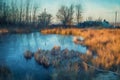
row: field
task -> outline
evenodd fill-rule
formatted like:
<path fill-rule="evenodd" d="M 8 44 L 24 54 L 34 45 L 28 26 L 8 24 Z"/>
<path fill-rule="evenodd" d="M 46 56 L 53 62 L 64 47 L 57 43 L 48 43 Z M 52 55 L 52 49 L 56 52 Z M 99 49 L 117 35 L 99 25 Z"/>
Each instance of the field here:
<path fill-rule="evenodd" d="M 82 36 L 84 39 L 84 45 L 88 47 L 89 50 L 96 53 L 97 55 L 97 57 L 95 58 L 84 57 L 83 59 L 88 63 L 90 63 L 94 66 L 101 69 L 105 70 L 109 70 L 117 73 L 120 73 L 120 29 L 95 29 L 87 28 L 83 29 L 73 28 L 65 29 L 59 28 L 55 28 L 57 29 L 47 29 L 40 31 L 44 34 L 56 34 L 69 35 Z"/>

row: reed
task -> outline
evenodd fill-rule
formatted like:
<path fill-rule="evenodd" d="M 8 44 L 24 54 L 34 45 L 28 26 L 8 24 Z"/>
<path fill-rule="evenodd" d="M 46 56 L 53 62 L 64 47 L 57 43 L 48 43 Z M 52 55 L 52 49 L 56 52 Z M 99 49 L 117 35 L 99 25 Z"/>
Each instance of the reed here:
<path fill-rule="evenodd" d="M 99 29 L 83 28 L 85 29 L 72 28 L 62 29 L 56 28 L 54 29 L 46 29 L 41 31 L 41 33 L 46 34 L 56 34 L 69 35 L 82 36 L 84 39 L 84 43 L 87 47 L 88 45 L 88 48 L 94 51 L 96 51 L 98 56 L 95 58 L 91 58 L 93 59 L 87 60 L 93 65 L 97 67 L 101 67 L 100 68 L 109 70 L 116 71 L 120 73 L 120 29 Z"/>

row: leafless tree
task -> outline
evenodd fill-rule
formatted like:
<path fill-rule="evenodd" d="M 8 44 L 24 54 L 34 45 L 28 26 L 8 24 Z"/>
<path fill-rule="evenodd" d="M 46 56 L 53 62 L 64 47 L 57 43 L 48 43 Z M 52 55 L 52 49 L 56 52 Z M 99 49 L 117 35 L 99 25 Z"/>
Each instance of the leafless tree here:
<path fill-rule="evenodd" d="M 71 5 L 68 12 L 69 22 L 69 23 L 67 24 L 72 25 L 73 21 L 74 9 L 74 5 Z"/>
<path fill-rule="evenodd" d="M 10 8 L 7 13 L 10 13 L 10 17 L 8 17 L 11 22 L 14 23 L 18 23 L 20 21 L 19 18 L 20 11 L 19 13 L 19 8 L 16 3 L 18 3 L 14 0 L 12 0 L 11 3 Z"/>
<path fill-rule="evenodd" d="M 32 12 L 32 5 L 30 5 L 29 16 L 28 15 L 29 21 L 29 23 L 32 23 L 32 15 L 33 17 Z"/>
<path fill-rule="evenodd" d="M 15 2 L 12 0 L 11 5 L 11 20 L 14 24 L 16 20 L 16 12 L 15 8 L 16 10 Z"/>
<path fill-rule="evenodd" d="M 100 16 L 96 21 L 102 22 L 102 18 Z"/>
<path fill-rule="evenodd" d="M 33 9 L 33 24 L 35 24 L 36 20 L 36 14 L 38 7 L 38 6 L 34 4 Z"/>
<path fill-rule="evenodd" d="M 2 12 L 3 4 L 3 0 L 1 0 L 0 3 L 0 19 L 2 16 Z"/>
<path fill-rule="evenodd" d="M 77 24 L 79 24 L 82 18 L 81 12 L 82 14 L 82 9 L 80 4 L 79 4 L 77 5 L 76 6 L 76 16 Z"/>
<path fill-rule="evenodd" d="M 38 16 L 39 24 L 41 27 L 46 27 L 50 24 L 51 20 L 51 16 L 52 17 L 50 13 L 49 15 L 46 11 L 46 10 L 45 8 L 44 12 L 43 12 Z"/>
<path fill-rule="evenodd" d="M 90 15 L 87 19 L 88 21 L 92 21 L 93 19 Z"/>
<path fill-rule="evenodd" d="M 7 23 L 9 20 L 10 12 L 9 11 L 10 9 L 7 3 L 8 2 L 4 0 L 0 0 L 0 23 L 4 24 L 8 24 Z"/>
<path fill-rule="evenodd" d="M 26 23 L 30 22 L 29 21 L 29 10 L 30 4 L 30 0 L 26 0 Z"/>
<path fill-rule="evenodd" d="M 23 0 L 21 0 L 20 4 L 20 8 L 19 13 L 20 11 L 19 16 L 20 14 L 19 19 L 20 19 L 19 22 L 21 23 L 22 22 L 23 12 Z"/>
<path fill-rule="evenodd" d="M 65 25 L 67 24 L 68 20 L 68 12 L 67 14 L 68 10 L 68 7 L 64 6 L 60 6 L 62 7 L 58 10 L 57 15 L 56 15 L 59 20 Z"/>
<path fill-rule="evenodd" d="M 57 15 L 57 17 L 64 25 L 68 25 L 72 24 L 73 17 L 74 11 L 74 6 L 72 5 L 69 7 L 65 6 L 61 6 L 61 7 L 58 11 L 56 17 Z"/>
<path fill-rule="evenodd" d="M 1 6 L 3 6 L 2 11 L 3 15 L 2 13 L 2 22 L 5 23 L 7 22 L 7 19 L 9 15 L 9 10 L 8 12 L 9 8 L 8 6 L 5 1 L 4 3 L 3 1 L 3 5 Z"/>

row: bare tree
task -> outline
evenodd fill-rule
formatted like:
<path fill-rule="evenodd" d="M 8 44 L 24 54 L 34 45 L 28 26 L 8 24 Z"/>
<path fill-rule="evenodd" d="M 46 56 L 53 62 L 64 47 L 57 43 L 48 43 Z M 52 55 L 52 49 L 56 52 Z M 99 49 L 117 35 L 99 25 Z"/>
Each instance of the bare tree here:
<path fill-rule="evenodd" d="M 3 14 L 3 0 L 0 0 L 0 23 L 1 25 Z"/>
<path fill-rule="evenodd" d="M 82 13 L 81 5 L 79 4 L 77 5 L 76 6 L 76 16 L 77 24 L 79 24 L 82 18 L 81 12 Z"/>
<path fill-rule="evenodd" d="M 90 15 L 87 19 L 88 21 L 92 21 L 93 19 Z"/>
<path fill-rule="evenodd" d="M 3 4 L 3 8 L 2 13 L 3 11 L 2 20 L 3 24 L 6 23 L 7 23 L 8 13 L 8 7 L 5 1 Z"/>
<path fill-rule="evenodd" d="M 68 12 L 69 22 L 69 23 L 67 24 L 72 25 L 73 21 L 74 8 L 74 5 L 71 5 Z"/>
<path fill-rule="evenodd" d="M 21 24 L 26 23 L 30 22 L 28 23 L 37 22 L 37 14 L 36 16 L 38 7 L 36 4 L 31 4 L 31 1 L 30 3 L 31 0 L 25 0 L 23 3 L 23 0 L 21 0 L 19 5 L 16 5 L 19 3 L 15 0 L 10 0 L 9 2 L 6 0 L 0 0 L 0 24 L 6 24 L 6 22 L 10 24 L 13 23 L 11 24 L 16 24 L 21 23 Z"/>
<path fill-rule="evenodd" d="M 32 5 L 30 5 L 29 16 L 28 15 L 29 21 L 29 23 L 32 23 Z"/>
<path fill-rule="evenodd" d="M 57 15 L 56 15 L 59 20 L 65 25 L 67 24 L 68 20 L 68 7 L 64 6 L 60 6 L 62 7 L 58 10 Z"/>
<path fill-rule="evenodd" d="M 26 0 L 26 23 L 30 22 L 29 21 L 29 10 L 30 4 L 30 0 Z"/>
<path fill-rule="evenodd" d="M 20 9 L 19 13 L 20 11 L 19 16 L 19 20 L 20 24 L 22 21 L 23 9 L 23 0 L 21 0 L 20 5 Z"/>
<path fill-rule="evenodd" d="M 46 10 L 45 8 L 44 12 L 43 12 L 38 16 L 39 24 L 41 27 L 46 27 L 50 24 L 51 20 L 51 16 L 52 17 L 50 13 L 49 15 L 46 11 Z"/>
<path fill-rule="evenodd" d="M 36 14 L 38 7 L 38 6 L 34 4 L 33 9 L 33 24 L 35 24 L 36 20 Z"/>
<path fill-rule="evenodd" d="M 0 19 L 2 15 L 2 14 L 3 2 L 3 0 L 1 0 L 0 3 Z"/>
<path fill-rule="evenodd" d="M 22 7 L 22 16 L 21 14 L 22 19 L 22 23 L 26 23 L 26 7 Z"/>
<path fill-rule="evenodd" d="M 102 18 L 100 17 L 95 21 L 102 22 Z"/>
<path fill-rule="evenodd" d="M 74 6 L 72 4 L 70 7 L 64 6 L 60 6 L 62 7 L 58 10 L 57 15 L 56 15 L 59 20 L 65 25 L 71 25 L 72 23 L 74 11 Z"/>
<path fill-rule="evenodd" d="M 19 17 L 20 11 L 19 13 L 19 8 L 16 3 L 18 3 L 14 0 L 12 0 L 11 3 L 10 8 L 8 12 L 9 13 L 10 11 L 10 21 L 14 24 L 18 23 L 19 21 Z"/>
<path fill-rule="evenodd" d="M 11 19 L 12 23 L 15 23 L 16 19 L 16 12 L 15 7 L 16 9 L 15 2 L 12 0 L 11 5 Z"/>

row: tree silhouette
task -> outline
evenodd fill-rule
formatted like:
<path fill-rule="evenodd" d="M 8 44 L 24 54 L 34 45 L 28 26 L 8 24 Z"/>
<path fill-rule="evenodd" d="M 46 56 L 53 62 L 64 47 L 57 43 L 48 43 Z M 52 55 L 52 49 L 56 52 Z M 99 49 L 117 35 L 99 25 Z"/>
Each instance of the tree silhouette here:
<path fill-rule="evenodd" d="M 37 19 L 36 18 L 36 14 L 38 7 L 38 6 L 34 4 L 33 9 L 33 23 L 34 25 Z"/>
<path fill-rule="evenodd" d="M 69 7 L 65 6 L 61 6 L 61 7 L 58 11 L 56 17 L 57 15 L 57 18 L 61 21 L 63 25 L 71 25 L 72 23 L 74 11 L 74 6 L 72 5 Z"/>
<path fill-rule="evenodd" d="M 0 0 L 0 24 L 3 25 L 7 25 L 8 28 L 10 24 L 11 25 L 13 26 L 11 27 L 16 27 L 16 26 L 20 27 L 21 26 L 25 27 L 26 25 L 26 27 L 37 26 L 46 27 L 50 24 L 51 20 L 51 14 L 48 14 L 45 9 L 45 11 L 38 15 L 38 13 L 37 15 L 39 7 L 36 2 L 35 4 L 31 3 L 34 1 L 30 0 L 19 0 L 21 1 L 13 0 L 8 1 L 6 0 Z M 73 25 L 73 21 L 75 18 L 78 24 L 81 20 L 81 5 L 79 4 L 75 6 L 72 3 L 70 6 L 66 6 L 64 5 L 59 8 L 61 9 L 58 9 L 57 15 L 56 15 L 59 20 L 61 21 L 62 25 L 66 26 L 70 26 Z M 75 14 L 76 12 L 76 16 Z"/>
<path fill-rule="evenodd" d="M 3 12 L 3 0 L 0 0 L 0 24 L 2 24 Z"/>
<path fill-rule="evenodd" d="M 26 23 L 30 22 L 29 21 L 29 14 L 30 4 L 30 0 L 26 0 Z"/>
<path fill-rule="evenodd" d="M 46 10 L 45 8 L 44 12 L 41 13 L 38 17 L 38 21 L 40 26 L 42 27 L 46 27 L 50 24 L 51 20 L 51 16 L 52 17 L 50 13 L 49 15 L 46 11 Z"/>
<path fill-rule="evenodd" d="M 79 24 L 82 18 L 81 12 L 82 14 L 82 9 L 80 4 L 79 4 L 77 5 L 76 6 L 76 16 L 77 24 Z"/>

